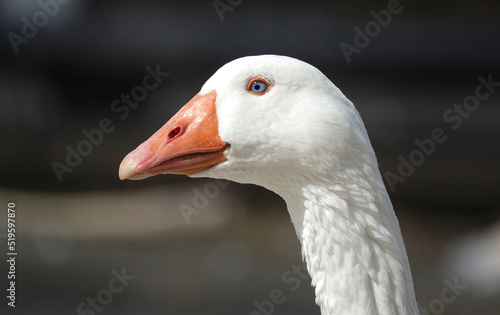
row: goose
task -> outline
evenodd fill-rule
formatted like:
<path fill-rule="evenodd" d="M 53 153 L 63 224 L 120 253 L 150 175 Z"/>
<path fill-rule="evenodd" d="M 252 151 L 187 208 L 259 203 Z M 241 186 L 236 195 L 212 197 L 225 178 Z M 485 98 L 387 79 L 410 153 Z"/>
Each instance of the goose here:
<path fill-rule="evenodd" d="M 181 174 L 193 177 L 209 177 L 259 185 L 276 193 L 285 200 L 290 217 L 301 246 L 301 252 L 314 286 L 316 301 L 323 315 L 417 315 L 418 311 L 408 259 L 398 221 L 378 168 L 376 157 L 363 122 L 353 104 L 320 70 L 309 64 L 291 57 L 272 55 L 241 57 L 224 65 L 209 78 L 198 93 L 162 127 L 123 159 L 119 169 L 119 179 L 137 180 L 160 174 Z"/>

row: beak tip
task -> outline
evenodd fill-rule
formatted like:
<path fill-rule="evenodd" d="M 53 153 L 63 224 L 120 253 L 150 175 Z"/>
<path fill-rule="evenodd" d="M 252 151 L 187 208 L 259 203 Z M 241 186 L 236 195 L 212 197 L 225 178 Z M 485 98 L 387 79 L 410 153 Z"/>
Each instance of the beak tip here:
<path fill-rule="evenodd" d="M 119 174 L 119 179 L 122 180 L 122 181 L 127 179 L 128 177 L 128 176 L 124 174 L 124 173 L 120 171 Z"/>
<path fill-rule="evenodd" d="M 120 180 L 124 180 L 129 179 L 136 174 L 136 164 L 133 158 L 132 159 L 130 154 L 129 153 L 123 160 L 120 165 L 119 170 L 119 176 Z"/>
<path fill-rule="evenodd" d="M 119 171 L 119 176 L 120 180 L 125 180 L 129 178 L 134 175 L 135 172 L 133 170 L 129 169 L 127 169 L 121 165 Z"/>

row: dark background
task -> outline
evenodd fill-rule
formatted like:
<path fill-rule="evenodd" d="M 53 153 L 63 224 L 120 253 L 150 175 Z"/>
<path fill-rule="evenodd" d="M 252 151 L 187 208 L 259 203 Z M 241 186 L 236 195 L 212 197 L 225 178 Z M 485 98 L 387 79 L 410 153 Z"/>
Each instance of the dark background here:
<path fill-rule="evenodd" d="M 71 1 L 67 3 L 5 0 L 0 2 L 0 199 L 4 210 L 0 216 L 1 282 L 7 277 L 6 214 L 8 201 L 16 204 L 17 222 L 16 309 L 5 306 L 9 300 L 1 298 L 0 313 L 31 314 L 74 314 L 78 305 L 106 289 L 115 269 L 136 277 L 99 312 L 103 314 L 249 314 L 257 309 L 253 302 L 268 299 L 271 291 L 281 289 L 287 301 L 275 307 L 273 314 L 319 314 L 308 278 L 294 292 L 281 278 L 283 273 L 301 262 L 299 245 L 282 199 L 259 187 L 232 183 L 220 188 L 186 224 L 178 208 L 195 205 L 197 193 L 214 187 L 212 181 L 178 176 L 158 176 L 144 181 L 120 182 L 117 169 L 123 157 L 162 126 L 186 102 L 196 94 L 210 75 L 225 63 L 241 56 L 272 53 L 295 57 L 317 66 L 352 100 L 361 113 L 378 157 L 381 171 L 397 173 L 398 155 L 407 158 L 417 147 L 414 141 L 429 138 L 436 127 L 444 129 L 448 138 L 403 181 L 390 193 L 402 228 L 412 268 L 418 302 L 432 314 L 499 314 L 500 306 L 500 141 L 500 92 L 498 87 L 455 131 L 442 119 L 445 112 L 474 93 L 480 76 L 500 82 L 500 2 L 400 1 L 400 10 L 349 63 L 339 47 L 342 42 L 354 45 L 355 27 L 362 29 L 375 18 L 369 12 L 387 10 L 388 1 L 352 1 L 323 3 L 319 1 L 244 1 L 219 15 L 212 1 Z M 103 118 L 111 119 L 115 128 L 59 181 L 52 166 L 55 161 L 65 164 L 68 146 L 74 149 L 85 137 L 81 131 L 96 129 Z M 111 108 L 112 102 L 142 83 L 148 66 L 170 73 L 123 121 Z M 23 24 L 44 12 L 40 3 L 52 5 L 53 14 L 31 39 L 19 45 L 17 54 L 8 36 L 22 35 Z M 443 302 L 442 293 L 453 280 L 468 287 L 450 303 Z"/>

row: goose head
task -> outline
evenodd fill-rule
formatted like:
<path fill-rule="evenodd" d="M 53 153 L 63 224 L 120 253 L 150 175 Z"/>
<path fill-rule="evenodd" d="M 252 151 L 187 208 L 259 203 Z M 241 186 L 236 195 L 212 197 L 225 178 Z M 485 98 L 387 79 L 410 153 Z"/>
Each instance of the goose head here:
<path fill-rule="evenodd" d="M 120 166 L 119 175 L 121 179 L 141 179 L 160 174 L 183 174 L 195 177 L 210 177 L 260 185 L 279 194 L 285 201 L 302 248 L 302 253 L 316 290 L 316 299 L 324 315 L 337 314 L 418 314 L 407 257 L 398 223 L 378 169 L 377 162 L 362 120 L 353 105 L 332 82 L 316 68 L 299 60 L 284 56 L 265 55 L 240 58 L 224 65 L 204 84 L 199 93 L 150 138 L 125 157 Z"/>
<path fill-rule="evenodd" d="M 293 58 L 273 55 L 264 55 L 240 58 L 228 63 L 219 69 L 203 86 L 198 94 L 149 139 L 128 155 L 121 164 L 119 174 L 121 179 L 140 179 L 159 174 L 183 174 L 195 177 L 207 177 L 229 179 L 237 182 L 257 184 L 279 193 L 289 181 L 300 177 L 311 178 L 320 178 L 346 169 L 346 165 L 371 152 L 371 148 L 359 116 L 351 102 L 315 67 Z"/>

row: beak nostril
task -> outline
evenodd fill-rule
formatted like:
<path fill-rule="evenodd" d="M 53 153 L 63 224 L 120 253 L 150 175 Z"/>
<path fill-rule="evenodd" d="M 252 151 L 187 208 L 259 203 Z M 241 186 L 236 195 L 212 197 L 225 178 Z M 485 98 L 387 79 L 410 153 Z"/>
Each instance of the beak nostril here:
<path fill-rule="evenodd" d="M 179 126 L 177 126 L 168 133 L 167 138 L 167 143 L 171 141 L 175 138 L 182 134 L 183 132 L 182 128 Z"/>

